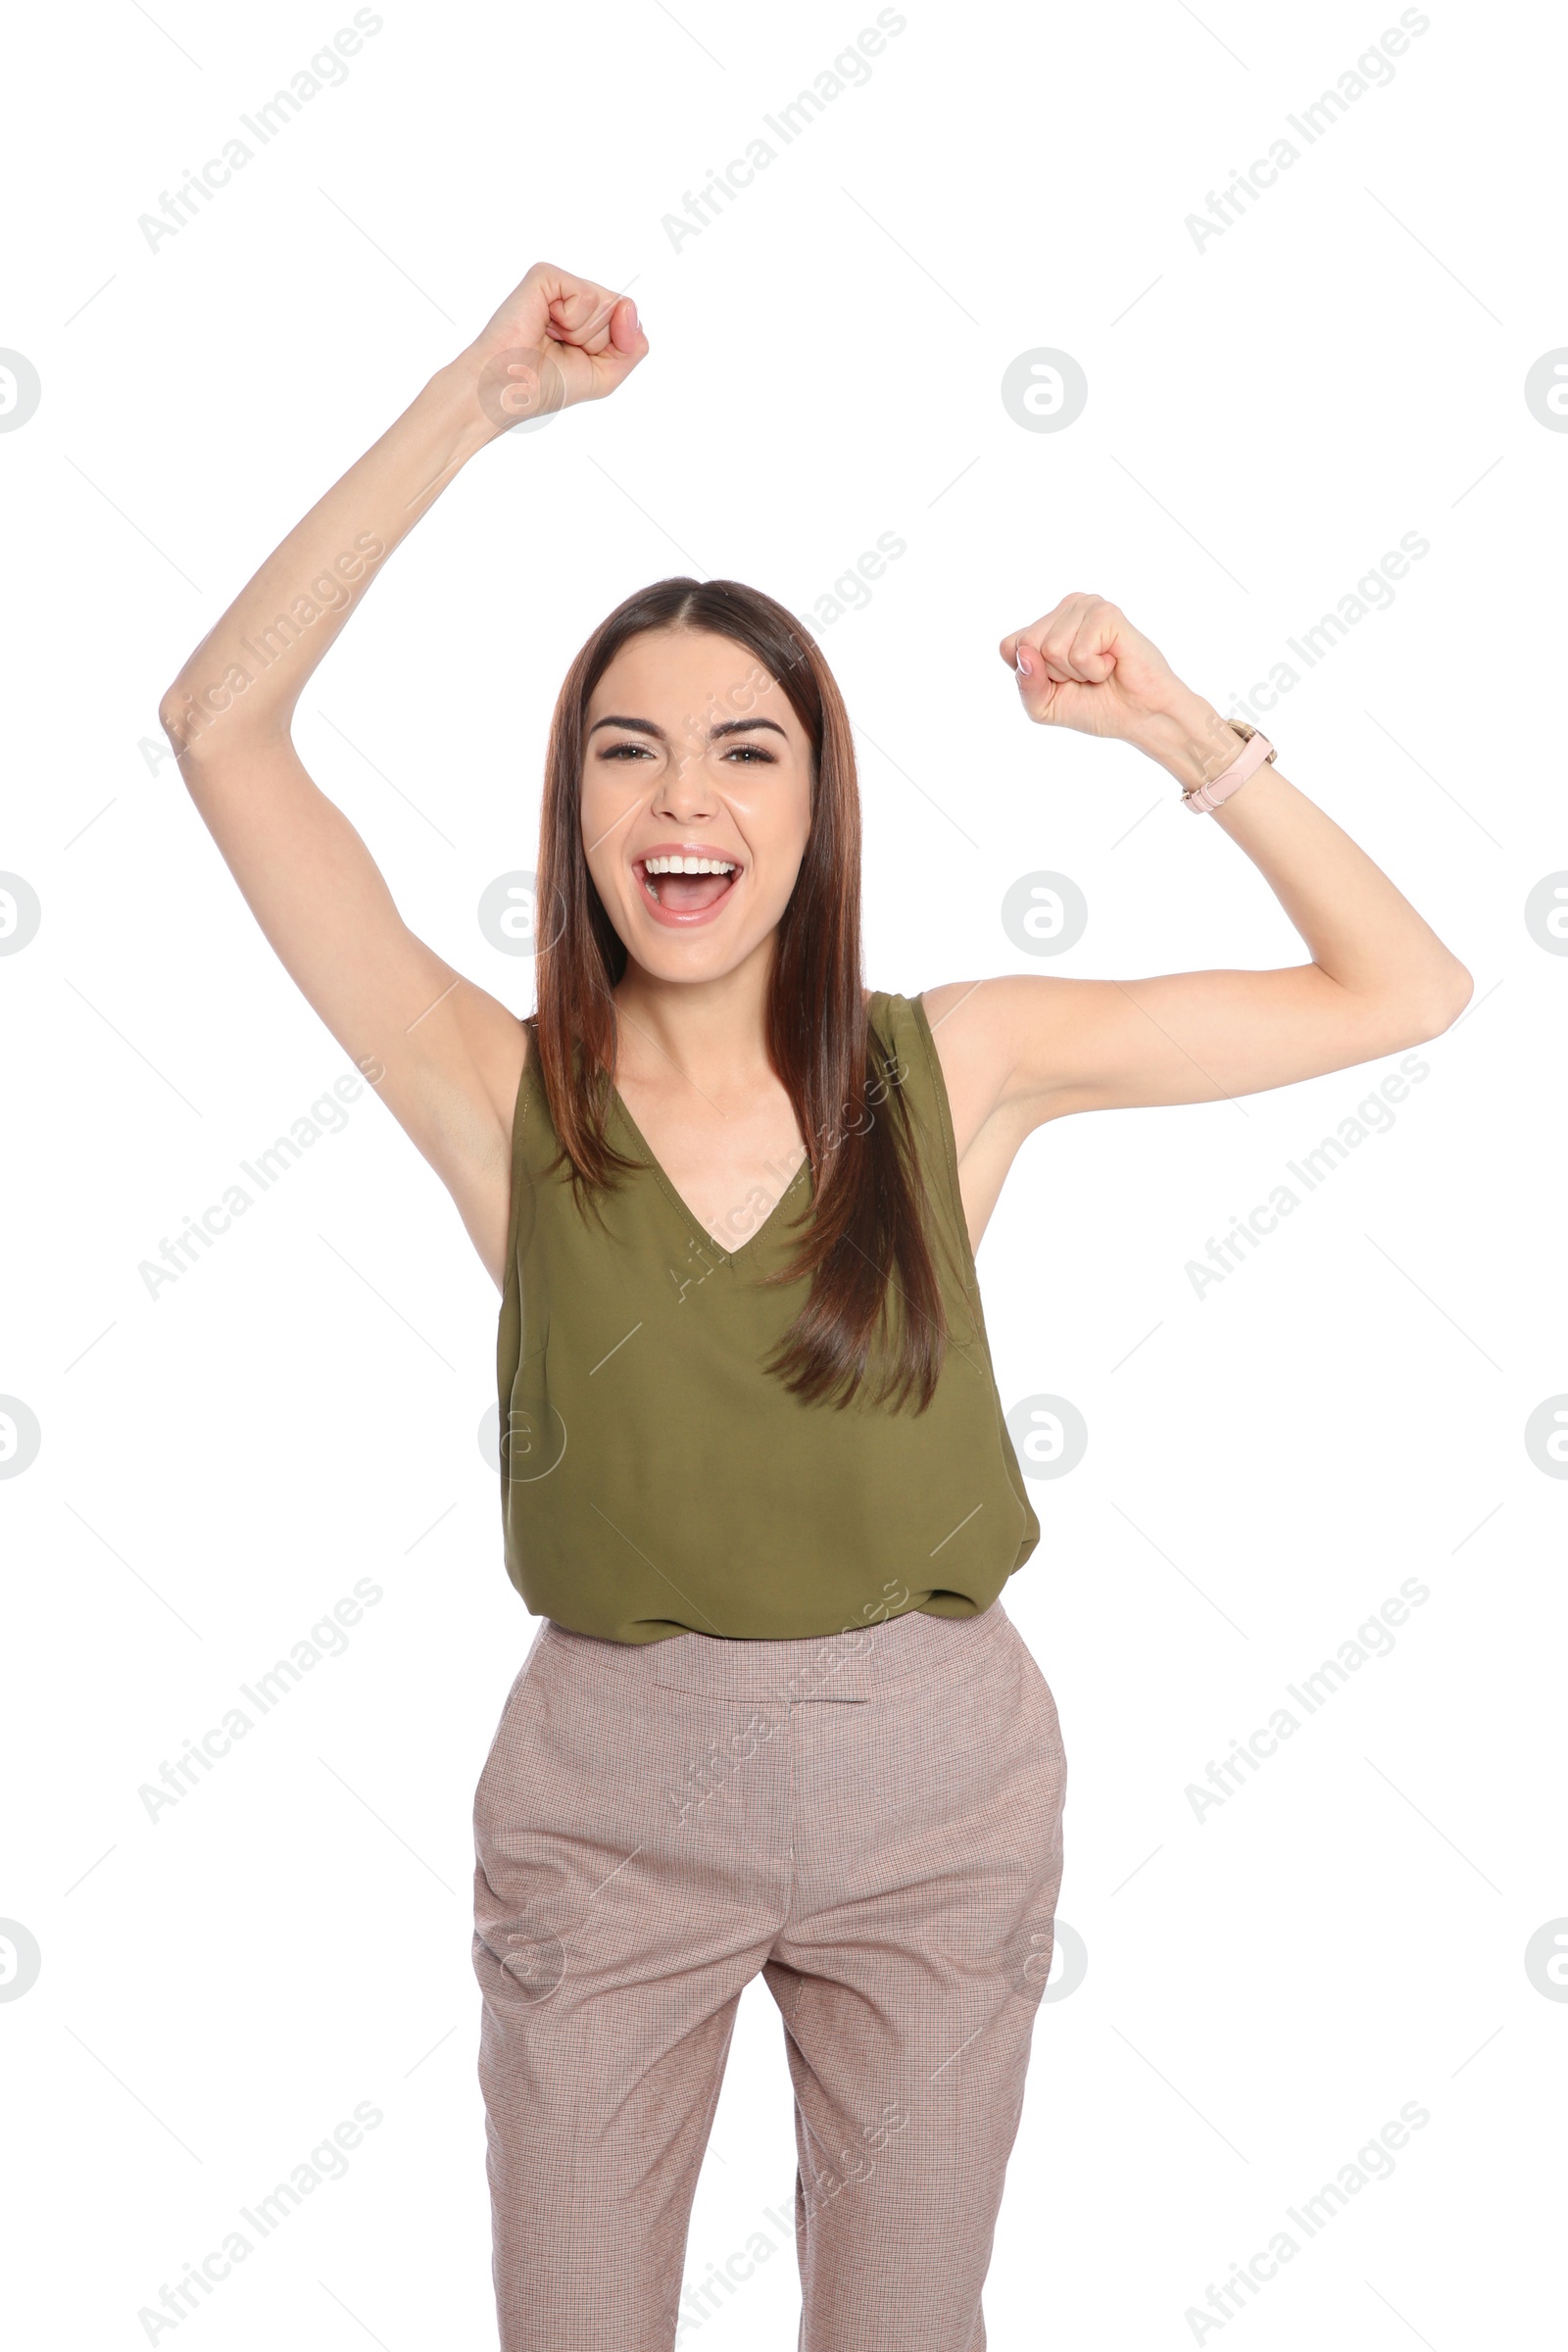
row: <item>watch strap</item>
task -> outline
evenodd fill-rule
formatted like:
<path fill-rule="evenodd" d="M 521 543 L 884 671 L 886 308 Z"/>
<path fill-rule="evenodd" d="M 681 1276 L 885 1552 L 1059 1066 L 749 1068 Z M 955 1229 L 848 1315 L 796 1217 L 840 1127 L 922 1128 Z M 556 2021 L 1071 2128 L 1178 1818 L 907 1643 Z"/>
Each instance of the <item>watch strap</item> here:
<path fill-rule="evenodd" d="M 1218 775 L 1182 794 L 1183 805 L 1194 813 L 1210 813 L 1264 764 L 1276 760 L 1276 747 L 1261 732 L 1239 720 L 1227 721 L 1245 739 L 1237 759 Z"/>

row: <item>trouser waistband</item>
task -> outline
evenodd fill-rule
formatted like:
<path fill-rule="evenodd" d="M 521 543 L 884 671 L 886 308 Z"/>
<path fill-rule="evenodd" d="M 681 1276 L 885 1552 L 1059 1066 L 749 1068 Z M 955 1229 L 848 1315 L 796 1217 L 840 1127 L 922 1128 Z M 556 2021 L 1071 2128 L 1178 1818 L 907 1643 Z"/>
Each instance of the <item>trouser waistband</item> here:
<path fill-rule="evenodd" d="M 980 1650 L 1009 1622 L 999 1599 L 980 1615 L 954 1619 L 913 1608 L 884 1623 L 808 1639 L 768 1640 L 720 1639 L 694 1632 L 642 1644 L 611 1642 L 574 1632 L 548 1618 L 538 1639 L 598 1660 L 612 1670 L 639 1677 L 651 1685 L 713 1697 L 755 1700 L 863 1699 L 892 1684 L 950 1670 Z"/>

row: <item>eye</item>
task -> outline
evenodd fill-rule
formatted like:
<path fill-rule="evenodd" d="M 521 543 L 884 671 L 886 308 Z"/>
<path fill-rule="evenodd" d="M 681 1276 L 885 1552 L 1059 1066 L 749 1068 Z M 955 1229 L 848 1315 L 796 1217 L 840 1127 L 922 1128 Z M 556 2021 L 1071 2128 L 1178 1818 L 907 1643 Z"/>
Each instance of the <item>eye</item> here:
<path fill-rule="evenodd" d="M 643 758 L 652 756 L 645 745 L 627 741 L 602 748 L 599 757 L 604 760 L 618 760 L 624 758 Z"/>
<path fill-rule="evenodd" d="M 775 763 L 775 756 L 759 745 L 746 743 L 736 745 L 724 756 L 728 760 L 740 760 L 744 763 Z"/>

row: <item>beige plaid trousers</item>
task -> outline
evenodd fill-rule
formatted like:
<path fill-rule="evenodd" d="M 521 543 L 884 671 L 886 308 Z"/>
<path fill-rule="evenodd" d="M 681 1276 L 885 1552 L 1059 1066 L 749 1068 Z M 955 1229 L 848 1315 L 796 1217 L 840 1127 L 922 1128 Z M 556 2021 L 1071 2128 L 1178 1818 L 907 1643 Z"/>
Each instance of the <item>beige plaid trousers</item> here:
<path fill-rule="evenodd" d="M 981 2289 L 1021 2106 L 1035 2013 L 1051 1965 L 1066 1772 L 1055 1703 L 1001 1602 L 972 1619 L 914 1612 L 818 1640 L 738 1641 L 689 1634 L 643 1645 L 606 1642 L 544 1621 L 510 1694 L 477 1789 L 474 1962 L 483 1997 L 479 2071 L 486 2108 L 496 2290 L 502 2352 L 666 2352 L 697 2337 L 681 2279 L 691 2210 L 743 1987 L 760 1971 L 781 2011 L 795 2098 L 802 2352 L 984 2352 Z"/>

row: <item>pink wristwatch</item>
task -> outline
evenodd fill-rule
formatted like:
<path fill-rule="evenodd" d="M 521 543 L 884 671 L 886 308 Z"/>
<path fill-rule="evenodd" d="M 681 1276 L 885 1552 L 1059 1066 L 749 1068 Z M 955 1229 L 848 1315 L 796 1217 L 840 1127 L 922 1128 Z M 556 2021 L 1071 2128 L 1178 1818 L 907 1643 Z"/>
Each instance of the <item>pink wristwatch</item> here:
<path fill-rule="evenodd" d="M 1183 805 L 1194 813 L 1211 813 L 1262 765 L 1275 760 L 1276 748 L 1261 732 L 1241 721 L 1231 719 L 1226 722 L 1246 739 L 1238 758 L 1217 776 L 1182 794 Z"/>

